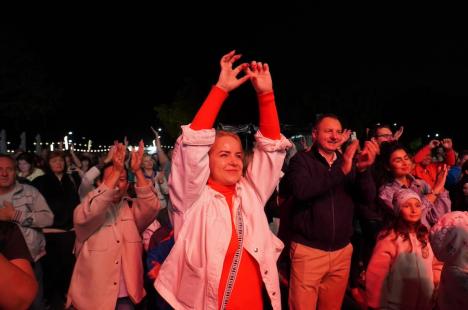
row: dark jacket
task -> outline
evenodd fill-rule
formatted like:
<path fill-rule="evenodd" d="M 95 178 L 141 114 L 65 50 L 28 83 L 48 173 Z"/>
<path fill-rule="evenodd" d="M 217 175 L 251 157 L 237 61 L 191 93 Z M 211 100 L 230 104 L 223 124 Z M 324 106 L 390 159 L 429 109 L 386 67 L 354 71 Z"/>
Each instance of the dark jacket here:
<path fill-rule="evenodd" d="M 342 155 L 337 152 L 337 158 L 330 168 L 327 162 L 318 152 L 317 148 L 312 148 L 310 152 L 299 152 L 292 158 L 283 183 L 285 191 L 292 201 L 291 220 L 292 240 L 310 247 L 326 251 L 333 251 L 343 248 L 349 243 L 353 230 L 352 224 L 354 207 L 355 202 L 370 203 L 376 198 L 376 187 L 370 172 L 357 173 L 355 167 L 346 177 L 341 170 L 343 160 Z"/>
<path fill-rule="evenodd" d="M 60 181 L 53 173 L 46 173 L 45 175 L 38 177 L 33 181 L 33 185 L 39 190 L 46 200 L 50 208 L 54 214 L 54 221 L 51 227 L 60 229 L 69 230 L 73 228 L 73 213 L 75 208 L 79 205 L 80 201 L 78 193 L 79 179 L 75 178 L 74 175 L 64 174 Z"/>

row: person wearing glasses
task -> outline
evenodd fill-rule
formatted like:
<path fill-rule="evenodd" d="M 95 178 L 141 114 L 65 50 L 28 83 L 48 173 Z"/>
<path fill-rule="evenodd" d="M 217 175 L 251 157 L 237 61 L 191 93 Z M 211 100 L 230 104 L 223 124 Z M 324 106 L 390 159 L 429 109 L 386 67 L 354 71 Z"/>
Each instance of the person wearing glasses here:
<path fill-rule="evenodd" d="M 392 131 L 390 125 L 386 124 L 377 123 L 375 126 L 368 131 L 368 139 L 373 141 L 379 144 L 380 145 L 384 142 L 390 142 L 395 141 L 399 139 L 403 133 L 403 126 L 401 126 L 394 134 Z"/>

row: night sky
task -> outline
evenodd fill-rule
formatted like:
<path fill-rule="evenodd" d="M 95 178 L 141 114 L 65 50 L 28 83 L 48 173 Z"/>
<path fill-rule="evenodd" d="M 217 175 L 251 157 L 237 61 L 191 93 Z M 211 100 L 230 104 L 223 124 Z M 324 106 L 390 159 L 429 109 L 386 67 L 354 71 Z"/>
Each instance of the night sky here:
<path fill-rule="evenodd" d="M 306 130 L 317 113 L 334 112 L 343 119 L 344 126 L 361 131 L 372 122 L 396 122 L 405 126 L 404 142 L 409 143 L 416 138 L 437 132 L 455 138 L 455 148 L 467 147 L 464 107 L 468 98 L 468 38 L 459 25 L 440 23 L 442 17 L 416 15 L 412 13 L 387 15 L 386 8 L 378 8 L 372 13 L 362 7 L 337 8 L 316 6 L 311 8 L 291 3 L 274 5 L 263 3 L 253 4 L 238 2 L 217 9 L 217 14 L 208 14 L 205 7 L 177 3 L 164 7 L 59 8 L 22 11 L 3 21 L 0 30 L 0 115 L 0 128 L 6 128 L 10 140 L 14 141 L 22 130 L 27 130 L 29 141 L 39 131 L 45 139 L 61 137 L 71 129 L 78 136 L 93 137 L 97 143 L 109 143 L 128 134 L 132 143 L 142 136 L 148 143 L 151 136 L 149 125 L 160 126 L 154 105 L 169 104 L 181 96 L 196 107 L 201 103 L 219 73 L 219 57 L 234 48 L 243 54 L 245 60 L 262 60 L 270 63 L 281 122 Z M 218 119 L 229 124 L 257 122 L 256 99 L 252 86 L 246 85 L 232 93 Z M 6 104 L 36 101 L 54 102 L 46 120 L 37 113 L 13 120 L 3 112 Z"/>

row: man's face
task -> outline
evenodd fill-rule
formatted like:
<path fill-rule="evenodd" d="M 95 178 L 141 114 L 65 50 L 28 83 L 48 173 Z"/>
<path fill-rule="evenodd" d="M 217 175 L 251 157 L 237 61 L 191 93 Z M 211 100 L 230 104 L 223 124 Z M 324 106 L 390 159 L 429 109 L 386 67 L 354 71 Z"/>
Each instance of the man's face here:
<path fill-rule="evenodd" d="M 380 145 L 384 142 L 390 142 L 394 141 L 394 137 L 391 130 L 389 128 L 385 128 L 378 128 L 376 131 L 376 135 L 375 139 L 378 144 Z"/>
<path fill-rule="evenodd" d="M 431 155 L 426 155 L 428 156 L 425 156 L 421 162 L 420 161 L 421 166 L 426 167 L 430 164 L 431 164 L 432 160 L 432 159 Z"/>
<path fill-rule="evenodd" d="M 336 151 L 342 138 L 342 130 L 341 123 L 337 119 L 329 117 L 324 117 L 318 125 L 313 131 L 312 136 L 315 143 L 317 143 L 319 150 L 323 151 L 326 153 L 331 153 Z"/>
<path fill-rule="evenodd" d="M 5 158 L 0 158 L 0 188 L 4 190 L 7 190 L 13 187 L 15 183 L 16 179 L 16 175 L 15 166 L 11 159 Z"/>

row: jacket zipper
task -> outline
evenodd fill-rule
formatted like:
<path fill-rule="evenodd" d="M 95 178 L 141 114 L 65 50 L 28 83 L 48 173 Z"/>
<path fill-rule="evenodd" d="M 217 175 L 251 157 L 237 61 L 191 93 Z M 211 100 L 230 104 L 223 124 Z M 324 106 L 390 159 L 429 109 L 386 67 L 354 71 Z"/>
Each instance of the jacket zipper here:
<path fill-rule="evenodd" d="M 335 224 L 334 203 L 334 196 L 333 191 L 334 190 L 330 189 L 331 206 L 332 218 L 332 240 L 329 250 L 332 251 L 335 240 Z M 331 172 L 331 166 L 329 169 L 329 172 Z"/>

